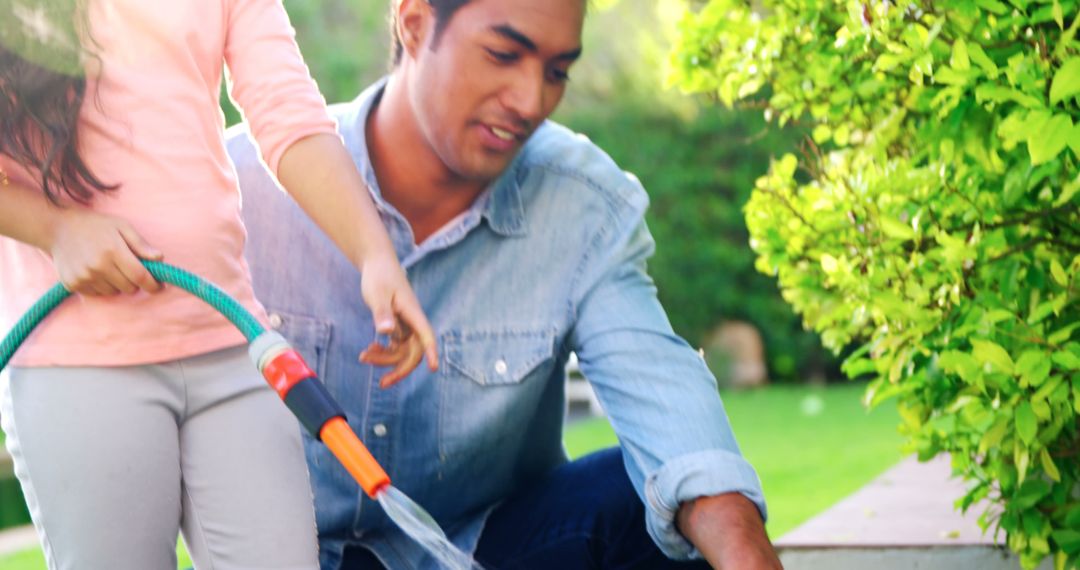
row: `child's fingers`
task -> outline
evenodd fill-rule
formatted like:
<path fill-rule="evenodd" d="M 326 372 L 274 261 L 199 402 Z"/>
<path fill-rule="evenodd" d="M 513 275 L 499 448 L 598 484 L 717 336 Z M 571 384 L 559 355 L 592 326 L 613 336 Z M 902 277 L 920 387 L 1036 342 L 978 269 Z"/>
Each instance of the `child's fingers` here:
<path fill-rule="evenodd" d="M 117 260 L 112 268 L 106 273 L 105 278 L 109 284 L 119 290 L 119 292 L 126 294 L 132 294 L 138 291 L 140 287 L 130 273 L 130 269 L 126 267 L 122 260 Z"/>
<path fill-rule="evenodd" d="M 376 332 L 380 334 L 388 335 L 393 333 L 397 327 L 397 323 L 392 306 L 392 301 L 383 302 L 382 301 L 375 303 L 371 303 L 370 307 Z"/>
<path fill-rule="evenodd" d="M 162 259 L 163 255 L 161 251 L 151 245 L 138 234 L 133 228 L 126 226 L 119 228 L 121 236 L 135 255 L 143 259 L 158 260 Z"/>
<path fill-rule="evenodd" d="M 125 291 L 125 286 L 131 290 L 135 287 L 127 282 L 114 264 L 105 268 L 93 267 L 85 267 L 69 276 L 62 276 L 61 280 L 67 290 L 81 295 L 98 296 L 112 296 Z"/>
<path fill-rule="evenodd" d="M 127 293 L 133 293 L 140 289 L 150 292 L 156 292 L 162 289 L 162 285 L 156 281 L 146 268 L 139 261 L 134 255 L 129 255 L 124 259 L 117 261 L 117 269 L 127 283 L 131 283 L 130 287 L 122 288 Z"/>
<path fill-rule="evenodd" d="M 109 296 L 118 294 L 121 292 L 111 284 L 105 281 L 91 281 L 83 284 L 77 285 L 71 290 L 78 293 L 86 295 L 92 295 Z"/>
<path fill-rule="evenodd" d="M 119 269 L 129 281 L 138 287 L 149 292 L 156 292 L 162 289 L 162 285 L 157 281 L 141 263 L 138 258 L 157 260 L 162 259 L 163 254 L 147 242 L 135 231 L 129 227 L 121 227 L 119 231 L 121 236 L 129 248 L 133 255 L 124 256 L 117 264 Z"/>

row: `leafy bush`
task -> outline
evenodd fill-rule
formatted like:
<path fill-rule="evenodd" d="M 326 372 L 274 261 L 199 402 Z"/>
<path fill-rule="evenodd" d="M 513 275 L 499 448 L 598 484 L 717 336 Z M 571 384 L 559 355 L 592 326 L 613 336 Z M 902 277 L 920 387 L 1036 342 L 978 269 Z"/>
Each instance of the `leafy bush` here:
<path fill-rule="evenodd" d="M 844 365 L 849 376 L 873 375 L 868 400 L 897 397 L 905 431 L 921 458 L 951 452 L 954 470 L 972 482 L 969 491 L 958 503 L 963 509 L 984 498 L 990 504 L 979 521 L 1004 532 L 1028 569 L 1052 553 L 1058 567 L 1076 567 L 1080 550 L 1080 444 L 1077 415 L 1080 410 L 1080 353 L 1076 274 L 1080 266 L 1080 179 L 1077 167 L 1080 150 L 1080 48 L 1076 0 L 969 0 L 904 3 L 858 1 L 764 0 L 752 3 L 712 0 L 682 20 L 680 42 L 672 54 L 673 79 L 686 90 L 716 94 L 727 106 L 744 99 L 758 100 L 778 123 L 802 122 L 814 132 L 801 157 L 783 155 L 759 181 L 745 211 L 759 270 L 777 276 L 785 297 L 833 350 L 855 340 L 862 346 Z"/>

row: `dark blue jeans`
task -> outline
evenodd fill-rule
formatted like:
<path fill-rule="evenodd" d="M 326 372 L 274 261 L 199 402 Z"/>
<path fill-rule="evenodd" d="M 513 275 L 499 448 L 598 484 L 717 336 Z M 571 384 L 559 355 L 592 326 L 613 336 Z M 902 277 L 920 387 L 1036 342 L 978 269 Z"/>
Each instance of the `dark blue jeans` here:
<path fill-rule="evenodd" d="M 487 522 L 476 552 L 476 558 L 487 570 L 541 570 L 630 569 L 653 570 L 674 569 L 693 570 L 710 568 L 704 561 L 678 562 L 669 560 L 660 551 L 646 532 L 644 506 L 636 494 L 625 471 L 618 448 L 609 448 L 563 465 L 548 477 L 510 497 L 495 510 Z M 343 570 L 383 568 L 369 551 L 359 547 L 346 550 Z"/>

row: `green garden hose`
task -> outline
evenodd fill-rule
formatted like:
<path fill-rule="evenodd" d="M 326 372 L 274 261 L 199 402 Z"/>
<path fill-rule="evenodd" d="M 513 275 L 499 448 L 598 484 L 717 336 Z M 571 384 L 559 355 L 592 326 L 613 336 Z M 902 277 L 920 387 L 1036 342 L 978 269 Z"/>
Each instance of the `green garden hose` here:
<path fill-rule="evenodd" d="M 249 343 L 265 332 L 265 328 L 242 306 L 227 294 L 214 285 L 185 270 L 157 261 L 144 260 L 143 263 L 153 277 L 159 281 L 177 286 L 203 300 L 229 319 L 244 335 Z M 71 294 L 62 284 L 56 284 L 28 310 L 4 339 L 0 347 L 0 371 L 5 367 L 15 352 L 39 323 L 54 309 Z"/>
<path fill-rule="evenodd" d="M 158 261 L 142 260 L 144 265 L 156 280 L 181 288 L 206 302 L 232 322 L 243 334 L 249 343 L 249 354 L 267 381 L 312 435 L 326 444 L 368 494 L 373 498 L 390 484 L 389 478 L 345 421 L 343 411 L 294 348 L 278 333 L 266 330 L 243 306 L 216 286 L 185 270 Z M 6 366 L 16 351 L 40 322 L 71 294 L 62 285 L 57 283 L 24 314 L 0 344 L 0 371 Z"/>

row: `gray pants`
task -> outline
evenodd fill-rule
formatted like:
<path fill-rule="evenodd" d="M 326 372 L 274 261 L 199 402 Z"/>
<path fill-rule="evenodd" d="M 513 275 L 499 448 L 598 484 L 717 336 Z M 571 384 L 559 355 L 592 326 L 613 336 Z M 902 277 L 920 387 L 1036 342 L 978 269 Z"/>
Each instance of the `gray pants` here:
<path fill-rule="evenodd" d="M 50 569 L 171 570 L 176 568 L 175 542 L 180 530 L 197 568 L 230 569 L 314 569 L 318 568 L 316 533 L 311 493 L 297 422 L 261 378 L 241 347 L 162 364 L 108 368 L 13 368 L 0 413 L 9 449 Z"/>

